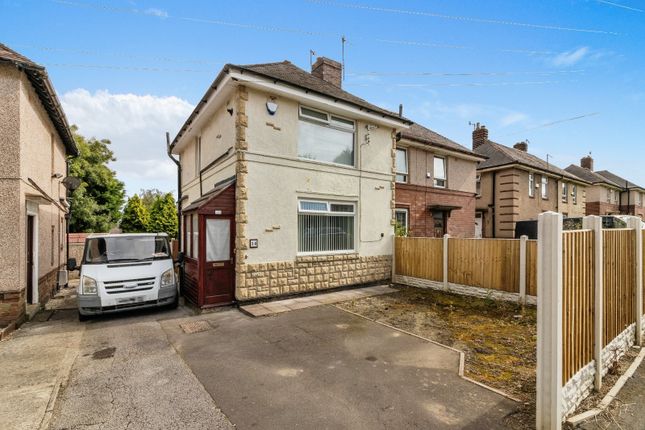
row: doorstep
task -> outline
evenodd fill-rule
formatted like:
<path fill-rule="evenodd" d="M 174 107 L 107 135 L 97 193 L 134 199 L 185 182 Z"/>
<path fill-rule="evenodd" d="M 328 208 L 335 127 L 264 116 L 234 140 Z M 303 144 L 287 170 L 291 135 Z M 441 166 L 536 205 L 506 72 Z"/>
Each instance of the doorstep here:
<path fill-rule="evenodd" d="M 287 299 L 241 306 L 240 311 L 254 317 L 266 316 L 301 309 L 363 298 L 373 296 L 393 293 L 397 290 L 386 285 L 374 286 L 314 295 Z"/>

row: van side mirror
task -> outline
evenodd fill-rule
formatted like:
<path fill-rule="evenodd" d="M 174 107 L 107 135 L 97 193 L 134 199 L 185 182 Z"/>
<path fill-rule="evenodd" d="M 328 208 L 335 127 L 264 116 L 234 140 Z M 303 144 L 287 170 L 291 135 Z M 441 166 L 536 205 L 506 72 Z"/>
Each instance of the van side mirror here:
<path fill-rule="evenodd" d="M 77 264 L 77 262 L 75 258 L 69 258 L 67 262 L 67 269 L 70 271 L 78 270 L 80 269 Z"/>

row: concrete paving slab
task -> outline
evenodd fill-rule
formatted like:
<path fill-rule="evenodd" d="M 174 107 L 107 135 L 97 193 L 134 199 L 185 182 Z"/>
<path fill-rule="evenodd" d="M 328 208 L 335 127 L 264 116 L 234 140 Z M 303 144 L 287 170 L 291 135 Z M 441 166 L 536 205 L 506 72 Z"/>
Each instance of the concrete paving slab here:
<path fill-rule="evenodd" d="M 284 429 L 288 428 L 371 429 L 379 428 L 398 429 L 504 429 L 504 417 L 516 409 L 516 403 L 458 377 L 459 356 L 456 352 L 364 319 L 330 306 L 319 306 L 277 315 L 273 318 L 252 318 L 238 312 L 209 315 L 211 321 L 218 329 L 186 336 L 179 326 L 180 321 L 165 321 L 161 323 L 171 342 L 221 409 L 239 429 Z"/>

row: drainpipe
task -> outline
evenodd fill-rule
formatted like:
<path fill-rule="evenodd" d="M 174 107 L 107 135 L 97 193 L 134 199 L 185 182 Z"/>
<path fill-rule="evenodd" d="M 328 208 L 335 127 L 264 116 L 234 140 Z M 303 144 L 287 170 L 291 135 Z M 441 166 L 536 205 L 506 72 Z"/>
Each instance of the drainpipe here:
<path fill-rule="evenodd" d="M 627 215 L 630 215 L 629 211 L 631 210 L 629 209 L 630 203 L 630 193 L 628 183 L 629 182 L 625 181 L 625 189 L 627 193 L 627 207 L 625 211 Z"/>
<path fill-rule="evenodd" d="M 171 145 L 169 132 L 166 132 L 167 156 L 177 165 L 177 206 L 178 228 L 178 234 L 177 239 L 179 252 L 181 252 L 182 246 L 182 211 L 181 207 L 182 203 L 182 169 L 180 161 L 175 158 L 172 154 L 173 145 Z M 179 266 L 180 292 L 183 287 L 184 281 L 184 269 L 183 258 Z"/>
<path fill-rule="evenodd" d="M 496 184 L 496 170 L 491 173 L 493 174 L 492 181 L 492 192 L 493 200 L 492 207 L 493 205 L 492 220 L 492 234 L 493 238 L 496 238 Z"/>

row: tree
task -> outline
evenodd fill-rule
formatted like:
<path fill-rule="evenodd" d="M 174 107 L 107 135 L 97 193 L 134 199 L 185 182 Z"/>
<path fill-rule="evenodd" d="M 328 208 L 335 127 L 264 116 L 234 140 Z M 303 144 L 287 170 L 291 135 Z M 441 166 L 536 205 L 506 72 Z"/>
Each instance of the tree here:
<path fill-rule="evenodd" d="M 176 238 L 178 231 L 178 223 L 176 203 L 172 194 L 167 192 L 166 194 L 156 199 L 153 204 L 150 214 L 150 221 L 148 225 L 148 232 L 165 232 L 172 238 Z"/>
<path fill-rule="evenodd" d="M 105 139 L 99 140 L 94 138 L 88 139 L 77 133 L 77 126 L 72 126 L 74 137 L 79 150 L 79 156 L 70 160 L 69 169 L 69 175 L 81 179 L 81 186 L 71 194 L 72 204 L 70 227 L 70 232 L 107 232 L 118 224 L 125 196 L 123 183 L 117 179 L 116 172 L 109 168 L 108 163 L 115 161 L 113 153 L 109 147 L 110 141 Z"/>
<path fill-rule="evenodd" d="M 136 194 L 129 198 L 124 210 L 120 225 L 121 230 L 125 233 L 136 233 L 147 232 L 150 219 L 150 215 L 148 211 L 137 194 Z"/>
<path fill-rule="evenodd" d="M 154 188 L 152 189 L 141 189 L 138 195 L 141 200 L 143 204 L 148 210 L 150 213 L 152 210 L 152 208 L 155 202 L 158 198 L 164 197 L 165 193 L 158 189 Z"/>

